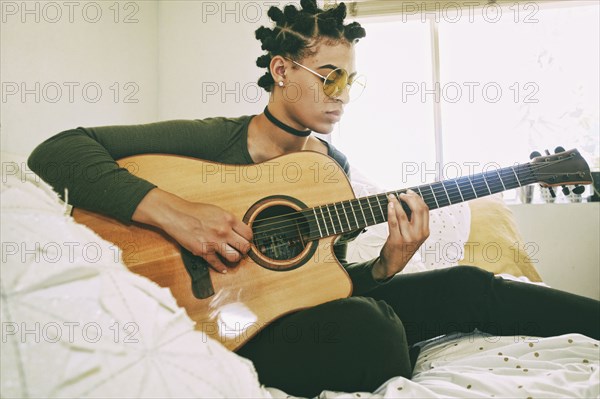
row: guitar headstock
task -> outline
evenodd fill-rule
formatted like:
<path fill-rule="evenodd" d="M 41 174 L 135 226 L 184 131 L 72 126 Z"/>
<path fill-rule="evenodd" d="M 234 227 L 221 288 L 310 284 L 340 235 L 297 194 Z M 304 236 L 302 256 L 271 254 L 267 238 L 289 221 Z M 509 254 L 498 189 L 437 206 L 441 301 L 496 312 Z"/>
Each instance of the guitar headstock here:
<path fill-rule="evenodd" d="M 546 150 L 546 155 L 542 155 L 538 152 L 531 153 L 531 169 L 536 179 L 544 187 L 571 185 L 583 185 L 592 184 L 593 181 L 588 164 L 576 149 L 566 151 L 561 147 L 557 147 L 555 154 L 550 154 Z"/>

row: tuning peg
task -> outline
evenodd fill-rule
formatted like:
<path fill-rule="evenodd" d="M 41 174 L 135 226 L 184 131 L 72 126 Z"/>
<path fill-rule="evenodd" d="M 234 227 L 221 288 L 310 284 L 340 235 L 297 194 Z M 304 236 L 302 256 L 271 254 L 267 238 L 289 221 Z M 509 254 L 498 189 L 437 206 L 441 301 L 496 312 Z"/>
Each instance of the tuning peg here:
<path fill-rule="evenodd" d="M 556 195 L 552 187 L 548 187 L 548 190 L 552 198 L 556 198 Z"/>
<path fill-rule="evenodd" d="M 556 147 L 554 151 L 555 151 L 555 154 L 562 153 L 560 152 L 565 152 L 566 150 L 561 146 L 557 146 L 559 147 Z"/>
<path fill-rule="evenodd" d="M 548 149 L 546 149 L 544 150 L 546 155 L 550 155 L 550 153 Z"/>
<path fill-rule="evenodd" d="M 573 193 L 578 195 L 583 194 L 584 190 L 585 192 L 585 187 L 581 185 L 577 185 L 575 187 L 572 191 Z"/>
<path fill-rule="evenodd" d="M 567 186 L 563 185 L 562 186 L 562 193 L 566 196 L 568 196 L 570 192 L 569 188 Z"/>
<path fill-rule="evenodd" d="M 537 152 L 539 151 L 535 151 L 530 154 L 530 159 L 533 159 L 537 157 L 541 156 L 541 153 Z"/>

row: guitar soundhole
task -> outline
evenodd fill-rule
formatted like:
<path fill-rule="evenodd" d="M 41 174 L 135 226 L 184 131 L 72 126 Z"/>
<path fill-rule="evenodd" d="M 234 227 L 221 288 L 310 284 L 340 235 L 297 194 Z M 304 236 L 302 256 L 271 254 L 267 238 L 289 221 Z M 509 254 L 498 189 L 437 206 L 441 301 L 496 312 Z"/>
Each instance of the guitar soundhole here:
<path fill-rule="evenodd" d="M 302 254 L 310 243 L 305 241 L 309 231 L 308 222 L 304 216 L 295 209 L 285 205 L 273 205 L 260 211 L 253 222 L 252 227 L 254 234 L 254 242 L 256 250 L 262 260 L 258 263 L 270 269 L 277 270 L 288 270 L 299 266 L 296 258 Z M 265 257 L 274 262 L 265 262 Z M 293 262 L 284 262 L 293 260 Z"/>

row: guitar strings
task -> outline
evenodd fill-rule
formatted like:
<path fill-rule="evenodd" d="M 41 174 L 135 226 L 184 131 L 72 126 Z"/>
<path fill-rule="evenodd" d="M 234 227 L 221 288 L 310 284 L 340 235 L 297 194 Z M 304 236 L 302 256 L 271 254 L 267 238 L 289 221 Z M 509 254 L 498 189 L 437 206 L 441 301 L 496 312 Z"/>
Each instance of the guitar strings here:
<path fill-rule="evenodd" d="M 507 170 L 510 168 L 506 168 L 498 170 L 486 172 L 479 174 L 472 180 L 467 176 L 462 176 L 455 179 L 450 179 L 446 181 L 454 180 L 455 184 L 448 187 L 441 182 L 436 182 L 418 187 L 428 187 L 430 192 L 419 195 L 426 201 L 445 202 L 444 194 L 448 193 L 448 196 L 455 196 L 457 193 L 462 194 L 462 190 L 458 189 L 460 185 L 464 185 L 471 190 L 470 186 L 472 183 L 476 198 L 493 194 L 489 192 L 478 196 L 477 193 L 480 189 L 487 190 L 488 186 L 491 191 L 498 189 L 499 191 L 504 191 L 504 184 L 499 172 L 503 172 L 508 175 L 503 177 L 514 179 L 514 174 Z M 370 196 L 343 201 L 319 206 L 295 212 L 298 216 L 296 220 L 303 219 L 307 215 L 300 215 L 300 213 L 326 207 L 333 206 L 334 213 L 337 209 L 337 204 L 341 205 L 343 211 L 354 210 L 353 205 L 346 207 L 346 203 L 366 200 L 368 205 L 379 206 L 379 197 L 389 194 L 394 193 L 398 194 L 409 189 L 402 190 L 376 194 Z M 263 219 L 260 221 L 273 220 L 278 220 L 269 224 L 262 224 L 261 227 L 271 226 L 280 223 L 286 223 L 293 220 L 288 214 L 275 216 Z M 525 166 L 530 166 L 530 169 L 541 169 L 551 163 L 555 163 L 562 162 L 562 159 L 558 161 L 553 161 L 543 164 L 525 164 Z M 435 184 L 441 184 L 444 190 L 436 194 L 432 187 Z M 489 182 L 485 177 L 486 174 L 494 174 L 487 177 L 491 180 L 495 178 L 496 182 Z M 521 180 L 526 181 L 534 176 L 521 176 Z M 525 184 L 519 184 L 522 186 L 536 182 L 534 180 Z M 410 189 L 421 191 L 416 187 L 411 187 Z M 522 171 L 525 169 L 523 165 L 519 165 Z M 376 203 L 371 203 L 371 199 L 375 199 Z M 452 201 L 448 201 L 448 205 L 453 205 Z M 545 173 L 540 173 L 537 175 L 542 175 Z M 470 182 L 467 184 L 466 178 Z M 513 180 L 518 183 L 518 179 Z M 462 178 L 463 182 L 459 182 Z M 475 180 L 479 177 L 480 180 Z M 361 205 L 359 203 L 359 210 Z"/>
<path fill-rule="evenodd" d="M 350 227 L 350 219 L 345 215 L 348 226 L 348 230 L 345 230 L 341 217 L 337 213 L 338 221 L 340 222 L 339 227 L 340 232 L 335 232 L 337 224 L 330 212 L 329 216 L 332 222 L 331 226 L 334 232 L 325 236 L 321 233 L 314 237 L 310 237 L 310 223 L 305 220 L 305 223 L 295 223 L 297 229 L 294 229 L 294 224 L 290 225 L 291 229 L 269 229 L 258 232 L 261 234 L 267 234 L 275 230 L 282 234 L 294 234 L 298 231 L 300 231 L 303 247 L 302 251 L 306 246 L 305 241 L 311 242 L 317 239 L 342 234 L 349 232 L 358 230 L 366 226 L 358 226 L 355 228 Z M 484 175 L 486 174 L 481 174 L 484 183 L 491 191 L 497 188 L 503 191 L 506 189 L 503 184 L 501 175 L 498 173 L 500 185 L 492 183 L 491 185 L 485 180 Z M 521 176 L 522 180 L 526 183 L 520 182 L 516 179 L 520 186 L 524 186 L 535 182 L 539 180 L 532 176 L 527 177 L 525 176 Z M 367 224 L 367 226 L 372 225 L 377 221 L 377 217 L 372 213 L 373 218 L 366 218 L 364 214 L 363 215 L 364 219 Z M 286 242 L 278 244 L 270 244 L 270 248 L 274 248 L 276 249 L 284 247 L 289 247 L 289 243 Z M 384 220 L 376 223 L 380 223 L 387 220 L 387 213 L 384 213 L 380 206 L 380 212 Z M 306 210 L 295 212 L 300 215 L 296 220 L 305 218 L 305 216 L 300 214 L 307 211 Z M 253 241 L 256 247 L 259 247 L 256 237 Z M 358 224 L 358 220 L 355 213 L 354 218 L 355 224 Z M 490 192 L 479 197 L 485 197 L 494 193 Z M 354 210 L 353 203 L 349 203 L 353 212 Z M 534 169 L 543 169 L 541 168 L 547 165 L 539 165 L 541 166 Z M 382 194 L 377 194 L 369 197 L 375 197 Z M 343 208 L 345 213 L 348 208 Z M 473 194 L 478 195 L 474 190 Z M 479 188 L 483 187 L 481 184 Z M 501 184 L 502 189 L 499 188 Z M 306 226 L 299 226 L 302 224 Z M 552 174 L 548 173 L 546 174 L 550 175 Z M 451 200 L 449 204 L 452 204 Z M 459 190 L 457 186 L 457 191 Z"/>
<path fill-rule="evenodd" d="M 260 220 L 261 224 L 257 226 L 255 232 L 260 235 L 267 235 L 274 232 L 285 234 L 294 233 L 298 230 L 305 237 L 311 240 L 322 237 L 322 234 L 314 238 L 310 237 L 310 223 L 306 221 L 307 213 L 319 209 L 323 219 L 328 216 L 332 223 L 329 227 L 334 231 L 326 236 L 336 235 L 362 228 L 354 214 L 354 223 L 358 225 L 355 229 L 351 227 L 351 221 L 346 212 L 350 211 L 355 212 L 354 202 L 356 203 L 367 225 L 372 225 L 378 218 L 373 212 L 371 205 L 379 207 L 379 211 L 385 222 L 388 213 L 383 211 L 379 198 L 387 193 L 381 193 L 366 197 L 339 202 L 294 212 L 290 214 L 274 216 Z M 435 182 L 424 186 L 429 188 L 430 193 L 423 194 L 420 189 L 421 197 L 426 201 L 434 198 L 438 201 L 443 202 L 442 206 L 451 205 L 452 201 L 447 198 L 444 198 L 444 194 L 455 197 L 457 193 L 462 193 L 459 187 L 469 181 L 468 187 L 472 185 L 475 189 L 473 192 L 477 198 L 493 194 L 494 190 L 504 191 L 505 188 L 502 175 L 507 174 L 504 179 L 510 177 L 514 182 L 519 183 L 513 174 L 507 168 L 491 171 L 479 174 L 472 179 L 467 176 L 462 176 L 452 180 L 454 184 L 448 187 L 442 182 Z M 542 169 L 552 163 L 563 162 L 561 160 L 540 164 L 524 164 L 534 171 Z M 364 205 L 359 202 L 366 200 L 371 209 L 365 213 L 359 208 Z M 445 190 L 436 194 L 433 185 L 436 184 L 441 185 Z M 526 181 L 532 178 L 530 169 L 528 177 L 521 174 L 521 180 Z M 489 192 L 478 196 L 477 193 L 478 189 L 484 189 Z M 341 205 L 341 210 L 343 218 L 338 214 L 338 204 Z M 344 226 L 342 219 L 346 219 L 347 229 Z M 372 203 L 370 199 L 376 199 L 377 204 Z M 328 207 L 333 205 L 333 214 Z M 391 192 L 397 194 L 406 190 Z M 327 211 L 327 216 L 323 211 L 323 206 Z M 256 238 L 252 241 L 257 245 Z M 334 216 L 339 219 L 336 223 Z M 520 165 L 522 173 L 524 167 Z M 524 184 L 520 183 L 521 186 L 526 185 L 531 183 Z M 268 220 L 270 223 L 263 223 Z M 448 204 L 444 203 L 448 199 Z M 410 189 L 418 189 L 414 187 Z M 372 214 L 367 217 L 370 212 Z M 278 225 L 280 227 L 272 227 Z M 287 227 L 291 229 L 284 229 Z"/>
<path fill-rule="evenodd" d="M 364 211 L 359 203 L 351 202 L 345 204 L 339 202 L 340 206 L 333 206 L 333 210 L 326 208 L 319 209 L 318 215 L 327 227 L 321 227 L 320 223 L 316 221 L 316 227 L 321 229 L 321 235 L 328 236 L 359 229 L 373 224 L 380 219 L 387 220 L 387 212 L 383 206 L 387 207 L 387 203 L 383 204 L 379 200 L 377 204 L 370 203 L 368 210 Z M 268 235 L 275 232 L 283 234 L 298 231 L 305 236 L 310 236 L 310 222 L 306 219 L 315 217 L 311 211 L 304 210 L 302 211 L 297 211 L 293 213 L 272 218 L 270 223 L 262 223 L 255 227 L 256 234 Z M 347 213 L 353 213 L 350 218 Z M 451 200 L 447 205 L 453 204 Z M 490 195 L 486 193 L 484 196 Z"/>
<path fill-rule="evenodd" d="M 348 229 L 345 228 L 342 221 L 343 219 L 337 215 L 339 219 L 339 224 L 334 220 L 333 215 L 329 215 L 332 222 L 330 226 L 333 231 L 326 235 L 319 234 L 314 237 L 310 235 L 310 222 L 306 221 L 305 217 L 300 216 L 292 221 L 293 223 L 277 228 L 262 230 L 258 233 L 271 237 L 274 231 L 281 234 L 295 234 L 298 230 L 302 238 L 302 251 L 308 245 L 303 241 L 312 242 L 319 239 L 347 233 L 361 229 L 375 224 L 382 223 L 387 220 L 387 213 L 380 209 L 380 214 L 385 219 L 379 223 L 376 215 L 372 215 L 364 218 L 367 225 L 363 226 L 358 225 L 355 229 L 350 226 L 351 219 L 346 218 Z M 266 244 L 273 249 L 278 249 L 291 246 L 289 242 L 277 244 Z M 257 248 L 264 244 L 257 242 L 259 238 L 255 236 L 253 242 Z M 481 198 L 492 194 L 487 193 L 476 198 Z M 303 219 L 305 220 L 299 223 L 296 221 Z M 303 213 L 300 210 L 297 214 Z M 340 232 L 335 232 L 336 228 Z"/>
<path fill-rule="evenodd" d="M 350 208 L 345 206 L 343 215 L 329 213 L 329 218 L 331 222 L 328 229 L 321 229 L 322 233 L 315 236 L 311 236 L 310 222 L 306 221 L 306 216 L 302 214 L 302 211 L 296 212 L 293 218 L 288 217 L 286 220 L 281 220 L 277 222 L 258 226 L 255 230 L 256 234 L 253 240 L 256 247 L 262 246 L 261 239 L 265 236 L 270 237 L 276 233 L 286 235 L 295 235 L 298 231 L 303 240 L 310 241 L 321 238 L 345 233 L 363 228 L 387 220 L 387 212 L 382 210 L 380 206 L 378 212 L 366 212 L 361 219 L 365 220 L 366 226 L 362 226 L 357 217 L 349 218 L 346 213 Z M 288 243 L 284 243 L 276 245 L 269 244 L 269 248 L 279 248 L 290 245 Z M 383 220 L 378 221 L 379 214 Z M 351 203 L 352 211 L 354 213 L 354 207 Z M 322 219 L 327 219 L 324 213 Z M 272 227 L 277 224 L 281 226 L 278 227 Z M 357 227 L 352 227 L 353 222 Z M 334 217 L 338 218 L 337 222 Z M 347 229 L 344 224 L 348 225 Z M 318 230 L 315 227 L 314 231 Z"/>
<path fill-rule="evenodd" d="M 341 204 L 341 209 L 334 207 L 333 212 L 329 209 L 319 211 L 323 224 L 327 226 L 320 229 L 321 234 L 318 236 L 329 236 L 360 229 L 367 226 L 387 220 L 387 213 L 379 201 L 378 204 L 374 204 L 365 212 L 360 208 L 360 204 L 356 203 Z M 256 226 L 255 231 L 258 235 L 268 235 L 276 232 L 282 234 L 290 233 L 299 230 L 301 234 L 310 238 L 310 222 L 306 220 L 308 216 L 312 220 L 313 214 L 307 215 L 307 210 L 302 210 L 287 215 L 277 217 L 277 221 Z M 451 201 L 442 206 L 454 204 Z M 478 197 L 486 196 L 491 194 L 487 193 Z M 317 228 L 322 227 L 317 221 Z M 347 215 L 352 211 L 353 217 Z M 497 187 L 491 186 L 492 191 Z M 326 222 L 328 218 L 331 222 Z M 361 221 L 357 221 L 360 217 Z"/>
<path fill-rule="evenodd" d="M 380 193 L 365 197 L 348 200 L 314 207 L 284 215 L 279 215 L 267 218 L 261 219 L 260 228 L 271 227 L 280 224 L 285 224 L 291 221 L 303 219 L 307 217 L 306 213 L 319 210 L 323 217 L 327 217 L 326 213 L 332 213 L 329 207 L 333 207 L 333 213 L 329 219 L 333 218 L 338 210 L 344 212 L 355 212 L 355 203 L 358 207 L 359 212 L 363 206 L 373 207 L 381 209 L 380 198 L 388 194 L 393 193 L 398 194 L 409 189 L 404 189 L 387 193 Z M 475 198 L 494 194 L 489 192 L 488 187 L 493 191 L 497 189 L 503 191 L 504 187 L 502 183 L 486 181 L 483 177 L 471 180 L 466 177 L 462 177 L 455 179 L 457 183 L 447 186 L 443 183 L 443 191 L 436 193 L 431 186 L 434 184 L 442 184 L 441 182 L 437 182 L 423 186 L 428 186 L 429 192 L 414 187 L 408 188 L 421 192 L 420 196 L 427 202 L 441 202 L 452 206 L 453 202 L 446 197 L 446 192 L 449 197 L 453 197 L 460 200 L 456 203 L 462 202 L 462 196 L 459 198 L 465 188 L 460 191 L 459 186 L 463 185 L 467 187 L 475 194 Z M 477 195 L 477 192 L 483 190 L 488 191 L 482 195 Z M 459 179 L 468 179 L 469 183 L 465 180 L 459 183 Z M 531 178 L 522 176 L 522 181 Z M 367 209 L 365 216 L 372 212 L 372 208 L 370 213 Z M 471 183 L 475 189 L 476 190 L 472 190 Z M 499 180 L 498 175 L 494 179 Z M 265 224 L 264 221 L 272 221 Z M 366 201 L 366 205 L 361 203 Z M 513 180 L 516 180 L 513 175 Z M 372 221 L 378 218 L 375 217 Z"/>

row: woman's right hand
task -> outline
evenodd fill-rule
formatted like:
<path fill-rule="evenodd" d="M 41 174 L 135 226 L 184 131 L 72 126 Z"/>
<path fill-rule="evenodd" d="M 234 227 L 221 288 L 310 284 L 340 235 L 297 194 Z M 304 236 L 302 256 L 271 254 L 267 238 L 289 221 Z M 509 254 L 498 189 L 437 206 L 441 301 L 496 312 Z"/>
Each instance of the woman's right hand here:
<path fill-rule="evenodd" d="M 225 265 L 224 260 L 231 266 L 238 264 L 249 250 L 252 237 L 252 232 L 251 228 L 233 215 L 218 206 L 207 204 L 190 202 L 160 189 L 156 188 L 149 192 L 139 204 L 132 217 L 133 221 L 149 224 L 160 228 L 193 254 L 202 257 L 218 272 L 226 273 L 228 266 Z"/>

